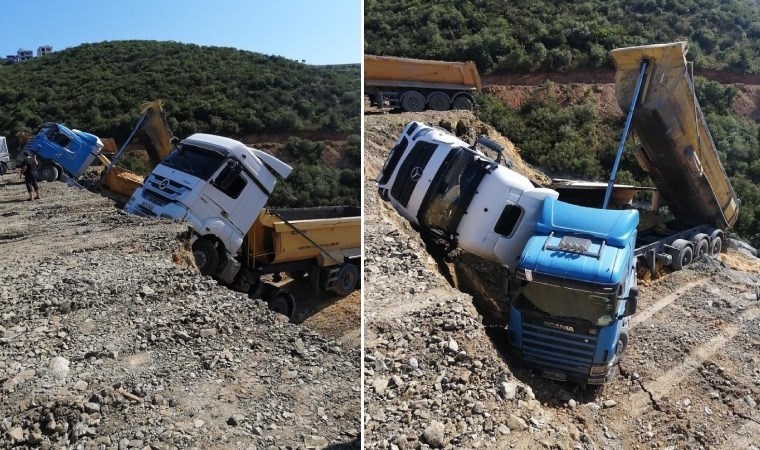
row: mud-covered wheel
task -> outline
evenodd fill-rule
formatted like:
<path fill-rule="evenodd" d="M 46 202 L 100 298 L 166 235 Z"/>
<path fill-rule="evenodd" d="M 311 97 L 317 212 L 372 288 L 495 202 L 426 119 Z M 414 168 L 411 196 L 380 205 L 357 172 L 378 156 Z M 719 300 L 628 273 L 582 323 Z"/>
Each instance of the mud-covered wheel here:
<path fill-rule="evenodd" d="M 284 315 L 290 319 L 292 319 L 295 314 L 295 298 L 287 292 L 283 290 L 274 290 L 269 296 L 267 303 L 269 309 L 280 314 Z"/>
<path fill-rule="evenodd" d="M 0 176 L 5 175 L 7 172 L 7 163 L 3 162 L 0 162 Z"/>
<path fill-rule="evenodd" d="M 708 239 L 701 239 L 700 241 L 695 244 L 695 253 L 697 258 L 698 258 L 708 253 L 709 249 L 709 244 Z"/>
<path fill-rule="evenodd" d="M 212 275 L 217 272 L 219 264 L 219 253 L 214 243 L 207 239 L 197 239 L 192 245 L 194 259 L 202 275 Z"/>
<path fill-rule="evenodd" d="M 439 111 L 445 111 L 449 110 L 451 102 L 447 94 L 437 91 L 431 94 L 428 98 L 428 108 L 432 110 Z"/>
<path fill-rule="evenodd" d="M 52 164 L 45 164 L 38 169 L 38 180 L 43 181 L 51 182 L 56 181 L 59 177 L 59 171 L 57 167 Z"/>
<path fill-rule="evenodd" d="M 615 350 L 615 364 L 619 364 L 619 363 L 624 355 L 627 348 L 628 342 L 628 332 L 622 332 L 618 339 Z"/>
<path fill-rule="evenodd" d="M 470 97 L 463 95 L 458 97 L 453 101 L 452 105 L 452 109 L 457 110 L 474 110 L 474 103 Z"/>
<path fill-rule="evenodd" d="M 416 91 L 406 91 L 401 97 L 401 106 L 404 111 L 413 112 L 420 112 L 424 110 L 426 104 L 425 97 L 420 93 Z"/>
<path fill-rule="evenodd" d="M 359 274 L 357 267 L 350 263 L 344 263 L 341 267 L 338 273 L 338 278 L 335 290 L 335 292 L 342 296 L 348 295 L 353 292 L 358 282 Z"/>
<path fill-rule="evenodd" d="M 674 241 L 673 247 L 678 251 L 674 256 L 672 265 L 674 270 L 681 270 L 693 261 L 693 251 L 688 241 L 678 239 L 680 240 Z"/>
<path fill-rule="evenodd" d="M 710 245 L 710 255 L 717 257 L 722 250 L 722 236 L 718 235 L 714 237 L 713 237 L 711 242 Z"/>

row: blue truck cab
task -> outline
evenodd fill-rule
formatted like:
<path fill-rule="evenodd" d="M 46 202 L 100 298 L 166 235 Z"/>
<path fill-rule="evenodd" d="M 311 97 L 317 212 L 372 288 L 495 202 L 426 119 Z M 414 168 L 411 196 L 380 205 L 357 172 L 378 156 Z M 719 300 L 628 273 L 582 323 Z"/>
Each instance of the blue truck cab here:
<path fill-rule="evenodd" d="M 38 172 L 40 181 L 55 181 L 63 175 L 76 179 L 82 176 L 84 172 L 91 164 L 98 155 L 103 147 L 103 143 L 97 136 L 77 130 L 72 130 L 60 124 L 54 123 L 44 123 L 31 140 L 24 146 L 23 150 L 30 153 L 36 154 L 40 164 Z"/>
<path fill-rule="evenodd" d="M 636 231 L 638 223 L 638 210 L 607 210 L 583 207 L 546 197 L 538 217 L 534 233 L 524 248 L 515 271 L 509 282 L 510 315 L 508 333 L 511 346 L 521 358 L 525 366 L 540 370 L 543 377 L 563 381 L 574 381 L 591 384 L 602 384 L 612 376 L 615 363 L 621 358 L 628 341 L 628 323 L 636 308 L 638 289 L 636 285 Z"/>

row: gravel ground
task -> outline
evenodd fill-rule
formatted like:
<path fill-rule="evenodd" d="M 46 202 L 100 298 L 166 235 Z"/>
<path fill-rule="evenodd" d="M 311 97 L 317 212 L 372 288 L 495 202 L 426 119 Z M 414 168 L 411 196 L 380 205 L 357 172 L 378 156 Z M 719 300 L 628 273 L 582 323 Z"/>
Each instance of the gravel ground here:
<path fill-rule="evenodd" d="M 367 449 L 488 448 L 619 449 L 760 449 L 760 314 L 758 261 L 750 252 L 733 249 L 718 259 L 700 259 L 681 272 L 671 273 L 642 285 L 638 312 L 633 318 L 629 349 L 615 377 L 604 387 L 590 388 L 545 380 L 525 368 L 506 351 L 506 335 L 493 319 L 492 306 L 503 276 L 498 267 L 466 253 L 450 260 L 426 249 L 418 234 L 389 205 L 378 198 L 374 179 L 403 124 L 413 119 L 435 124 L 464 122 L 464 135 L 482 126 L 469 113 L 426 113 L 414 114 L 371 114 L 365 116 L 365 313 L 365 444 Z M 510 157 L 520 159 L 516 150 Z"/>
<path fill-rule="evenodd" d="M 289 323 L 260 302 L 226 289 L 188 265 L 193 258 L 177 237 L 185 228 L 179 224 L 124 215 L 102 197 L 57 183 L 43 184 L 41 201 L 25 202 L 23 186 L 7 175 L 0 188 L 0 270 L 4 282 L 0 290 L 0 447 L 83 448 L 359 448 L 360 387 L 358 382 L 360 353 L 355 345 L 346 346 L 305 327 Z"/>

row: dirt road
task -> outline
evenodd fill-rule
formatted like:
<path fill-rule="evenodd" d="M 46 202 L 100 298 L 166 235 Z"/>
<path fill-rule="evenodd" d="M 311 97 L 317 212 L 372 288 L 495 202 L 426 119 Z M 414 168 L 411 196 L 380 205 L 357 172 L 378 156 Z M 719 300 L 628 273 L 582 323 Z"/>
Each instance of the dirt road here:
<path fill-rule="evenodd" d="M 758 259 L 732 249 L 718 260 L 701 259 L 680 271 L 642 285 L 638 313 L 634 316 L 629 349 L 614 379 L 598 390 L 546 380 L 523 368 L 507 350 L 504 328 L 493 324 L 491 309 L 503 276 L 499 267 L 467 254 L 448 261 L 429 251 L 404 219 L 378 197 L 374 180 L 395 138 L 409 119 L 431 123 L 464 121 L 471 129 L 487 129 L 469 114 L 423 112 L 419 114 L 367 115 L 365 139 L 365 312 L 365 440 L 367 448 L 396 449 L 431 448 L 682 449 L 760 449 L 760 315 Z"/>
<path fill-rule="evenodd" d="M 359 349 L 355 342 L 342 344 L 305 326 L 291 324 L 258 301 L 226 289 L 186 264 L 192 259 L 176 237 L 185 227 L 179 224 L 124 215 L 107 200 L 89 192 L 72 189 L 59 182 L 42 184 L 43 200 L 32 202 L 20 201 L 27 195 L 13 176 L 4 177 L 0 191 L 0 361 L 0 447 L 85 448 L 359 448 Z"/>

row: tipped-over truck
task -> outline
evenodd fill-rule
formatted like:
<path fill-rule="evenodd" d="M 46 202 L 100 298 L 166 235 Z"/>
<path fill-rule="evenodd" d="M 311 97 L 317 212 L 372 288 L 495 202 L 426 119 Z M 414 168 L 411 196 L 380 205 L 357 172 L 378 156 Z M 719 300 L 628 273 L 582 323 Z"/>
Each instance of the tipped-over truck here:
<path fill-rule="evenodd" d="M 544 377 L 600 385 L 610 378 L 628 343 L 628 324 L 637 307 L 637 264 L 642 263 L 654 271 L 657 264 L 669 265 L 677 270 L 690 263 L 694 255 L 718 253 L 722 249 L 723 230 L 735 223 L 738 201 L 724 172 L 695 97 L 686 65 L 684 43 L 619 49 L 612 53 L 616 63 L 618 96 L 628 115 L 601 209 L 559 201 L 556 191 L 537 188 L 520 180 L 520 175 L 492 177 L 507 170 L 481 154 L 473 157 L 487 175 L 463 177 L 463 168 L 452 163 L 467 145 L 444 132 L 415 122 L 408 124 L 387 159 L 379 179 L 379 194 L 422 230 L 463 249 L 499 263 L 506 267 L 505 296 L 508 307 L 508 338 L 512 348 L 526 366 L 537 369 Z M 655 230 L 638 233 L 639 213 L 636 209 L 607 209 L 620 157 L 631 123 L 642 141 L 639 159 L 646 158 L 646 168 L 676 219 Z M 426 219 L 433 199 L 443 195 L 445 210 L 434 217 L 455 218 L 442 223 Z"/>
<path fill-rule="evenodd" d="M 11 160 L 7 145 L 7 141 L 4 136 L 0 136 L 0 176 L 5 175 L 9 169 L 15 168 L 14 167 L 11 162 Z"/>
<path fill-rule="evenodd" d="M 295 314 L 295 301 L 289 293 L 261 280 L 262 275 L 288 272 L 295 278 L 308 273 L 312 285 L 344 295 L 353 291 L 358 282 L 358 270 L 360 255 L 360 212 L 358 208 L 311 208 L 264 211 L 264 207 L 274 188 L 277 178 L 285 178 L 291 173 L 291 167 L 273 156 L 228 138 L 198 133 L 183 140 L 171 154 L 155 167 L 143 186 L 137 189 L 126 204 L 125 211 L 132 214 L 167 218 L 187 222 L 190 228 L 193 254 L 201 273 L 212 276 L 230 287 L 266 301 L 272 309 L 291 317 Z"/>
<path fill-rule="evenodd" d="M 36 154 L 39 162 L 38 174 L 40 181 L 55 181 L 59 179 L 78 179 L 99 155 L 104 144 L 97 136 L 75 129 L 70 129 L 61 124 L 49 122 L 43 124 L 24 146 L 22 151 L 31 154 Z"/>
<path fill-rule="evenodd" d="M 475 62 L 452 62 L 369 55 L 364 56 L 364 79 L 365 93 L 373 106 L 397 108 L 411 112 L 418 112 L 427 109 L 442 111 L 453 109 L 473 110 L 476 104 L 476 95 L 481 89 L 481 81 Z"/>

